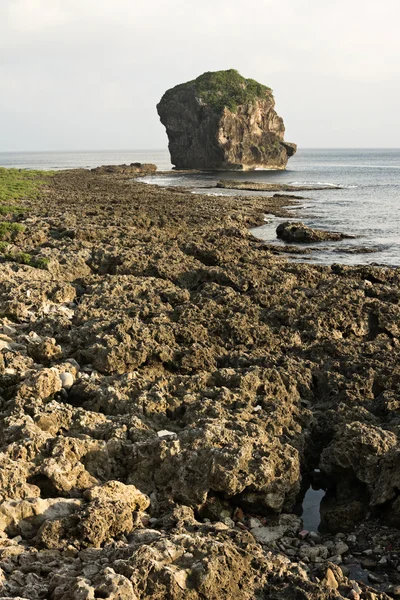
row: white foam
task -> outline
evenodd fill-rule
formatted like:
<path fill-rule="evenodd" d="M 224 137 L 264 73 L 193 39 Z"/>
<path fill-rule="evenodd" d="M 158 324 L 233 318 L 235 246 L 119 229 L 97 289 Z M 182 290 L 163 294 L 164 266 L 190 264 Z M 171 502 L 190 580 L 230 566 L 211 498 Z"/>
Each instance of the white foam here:
<path fill-rule="evenodd" d="M 350 188 L 356 188 L 359 186 L 355 185 L 349 185 L 338 183 L 315 181 L 295 181 L 290 183 L 289 185 L 304 186 L 320 186 L 336 188 L 342 189 L 341 188 L 347 189 Z"/>

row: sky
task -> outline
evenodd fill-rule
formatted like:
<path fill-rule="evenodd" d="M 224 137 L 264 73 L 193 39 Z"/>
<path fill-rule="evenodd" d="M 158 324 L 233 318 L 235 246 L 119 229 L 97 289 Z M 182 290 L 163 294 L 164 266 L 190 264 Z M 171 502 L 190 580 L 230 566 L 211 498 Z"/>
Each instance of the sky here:
<path fill-rule="evenodd" d="M 394 0 L 200 0 L 0 0 L 0 151 L 51 151 L 117 149 L 154 149 L 167 147 L 167 138 L 156 111 L 156 105 L 165 91 L 175 85 L 195 78 L 203 72 L 234 68 L 244 76 L 256 79 L 274 89 L 277 113 L 285 119 L 286 139 L 304 147 L 400 147 L 400 38 L 399 34 L 400 2 Z"/>

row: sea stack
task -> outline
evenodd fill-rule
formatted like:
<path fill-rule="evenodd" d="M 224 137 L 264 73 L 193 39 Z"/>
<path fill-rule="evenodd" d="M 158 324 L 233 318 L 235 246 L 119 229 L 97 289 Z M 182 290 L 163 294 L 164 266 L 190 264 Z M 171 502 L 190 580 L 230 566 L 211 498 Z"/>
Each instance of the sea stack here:
<path fill-rule="evenodd" d="M 296 151 L 296 145 L 284 141 L 285 129 L 283 119 L 274 111 L 275 103 L 272 90 L 252 79 L 243 78 L 234 68 L 226 71 L 207 72 L 193 80 L 176 86 L 165 93 L 157 106 L 157 111 L 168 135 L 171 160 L 176 169 L 227 170 L 252 170 L 257 168 L 274 169 L 285 169 L 288 160 Z"/>

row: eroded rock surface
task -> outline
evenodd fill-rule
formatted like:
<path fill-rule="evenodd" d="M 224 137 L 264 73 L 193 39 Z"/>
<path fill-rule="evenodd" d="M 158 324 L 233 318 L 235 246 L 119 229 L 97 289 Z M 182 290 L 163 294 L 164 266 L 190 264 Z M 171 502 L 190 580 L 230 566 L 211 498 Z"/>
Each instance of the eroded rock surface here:
<path fill-rule="evenodd" d="M 0 354 L 0 597 L 50 600 L 111 599 L 190 599 L 385 599 L 400 585 L 399 406 L 400 381 L 399 364 L 399 273 L 393 268 L 296 265 L 276 256 L 249 234 L 248 227 L 260 224 L 265 213 L 279 210 L 276 198 L 224 198 L 178 193 L 133 182 L 131 171 L 62 171 L 50 179 L 40 199 L 26 199 L 27 214 L 20 248 L 38 258 L 48 257 L 45 270 L 2 259 L 0 270 L 1 349 Z M 327 493 L 320 508 L 326 532 L 303 532 L 298 510 L 312 470 L 320 469 Z"/>
<path fill-rule="evenodd" d="M 251 79 L 246 79 L 233 70 L 205 73 L 194 80 L 177 86 L 167 91 L 157 106 L 158 113 L 167 133 L 172 164 L 179 169 L 227 170 L 265 168 L 285 168 L 288 160 L 296 151 L 296 145 L 284 141 L 284 123 L 274 110 L 275 102 L 271 89 Z"/>
<path fill-rule="evenodd" d="M 289 243 L 313 243 L 323 241 L 339 241 L 348 238 L 349 236 L 339 232 L 334 232 L 316 229 L 310 227 L 301 222 L 286 221 L 280 224 L 279 224 L 276 230 L 277 237 Z"/>

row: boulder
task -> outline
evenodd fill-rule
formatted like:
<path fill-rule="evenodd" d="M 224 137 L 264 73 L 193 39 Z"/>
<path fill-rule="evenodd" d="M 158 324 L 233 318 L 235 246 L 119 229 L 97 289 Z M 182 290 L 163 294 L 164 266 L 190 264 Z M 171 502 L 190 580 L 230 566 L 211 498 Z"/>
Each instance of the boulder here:
<path fill-rule="evenodd" d="M 322 470 L 338 483 L 348 474 L 358 481 L 364 484 L 369 493 L 372 506 L 382 504 L 396 496 L 396 488 L 399 482 L 395 457 L 397 458 L 397 438 L 393 433 L 374 426 L 356 422 L 343 425 L 327 448 L 322 452 L 320 466 Z"/>
<path fill-rule="evenodd" d="M 354 523 L 364 518 L 367 508 L 386 507 L 384 514 L 388 521 L 396 526 L 400 523 L 400 508 L 398 500 L 398 491 L 400 484 L 399 468 L 400 456 L 396 434 L 378 427 L 357 422 L 352 422 L 340 428 L 330 444 L 322 452 L 320 466 L 323 471 L 336 486 L 335 498 L 326 497 L 321 504 L 321 515 L 325 526 L 332 531 L 350 531 Z"/>
<path fill-rule="evenodd" d="M 44 400 L 53 396 L 60 391 L 62 386 L 58 371 L 54 368 L 44 369 L 37 371 L 25 379 L 19 390 L 19 395 L 23 398 L 36 397 Z"/>
<path fill-rule="evenodd" d="M 350 237 L 338 232 L 330 232 L 317 229 L 313 229 L 301 222 L 287 222 L 280 223 L 276 230 L 277 237 L 287 242 L 296 243 L 310 243 L 324 241 L 338 241 Z"/>
<path fill-rule="evenodd" d="M 275 103 L 271 89 L 251 79 L 245 79 L 235 69 L 224 71 L 208 72 L 187 83 L 181 84 L 167 91 L 157 106 L 157 111 L 168 135 L 171 160 L 177 169 L 236 170 L 249 170 L 257 168 L 284 169 L 290 156 L 296 152 L 296 145 L 284 141 L 284 123 L 274 109 Z"/>
<path fill-rule="evenodd" d="M 134 521 L 131 508 L 128 503 L 118 500 L 105 500 L 97 498 L 87 505 L 80 515 L 80 520 L 77 534 L 79 539 L 85 544 L 96 547 L 100 547 L 104 542 L 118 536 L 129 534 L 138 524 L 138 520 Z"/>
<path fill-rule="evenodd" d="M 104 501 L 120 501 L 128 505 L 131 511 L 144 510 L 150 506 L 150 500 L 146 495 L 141 493 L 134 485 L 126 485 L 118 481 L 109 481 L 102 486 L 95 486 L 85 491 L 84 496 L 90 501 L 96 500 L 98 499 Z"/>
<path fill-rule="evenodd" d="M 207 502 L 209 495 L 221 494 L 226 498 L 235 497 L 235 502 L 252 513 L 259 511 L 279 513 L 284 506 L 292 507 L 300 488 L 300 466 L 298 450 L 289 444 L 281 442 L 256 425 L 219 418 L 188 426 L 179 434 L 178 439 L 169 437 L 158 439 L 150 439 L 137 449 L 128 465 L 129 473 L 127 483 L 132 483 L 147 493 L 157 487 L 159 497 L 168 498 L 194 508 L 200 508 Z"/>
<path fill-rule="evenodd" d="M 57 591 L 60 595 L 60 600 L 89 600 L 97 598 L 104 598 L 108 600 L 137 600 L 137 596 L 134 592 L 131 582 L 127 578 L 120 574 L 114 572 L 112 568 L 106 567 L 103 571 L 96 576 L 93 581 L 83 577 L 78 577 L 72 582 L 65 586 L 64 590 L 58 587 Z"/>
<path fill-rule="evenodd" d="M 57 519 L 65 517 L 77 511 L 81 504 L 80 500 L 76 499 L 52 498 L 48 499 L 34 498 L 34 499 L 3 502 L 0 506 L 0 531 L 5 531 L 11 535 L 17 535 L 32 536 L 44 521 Z"/>

